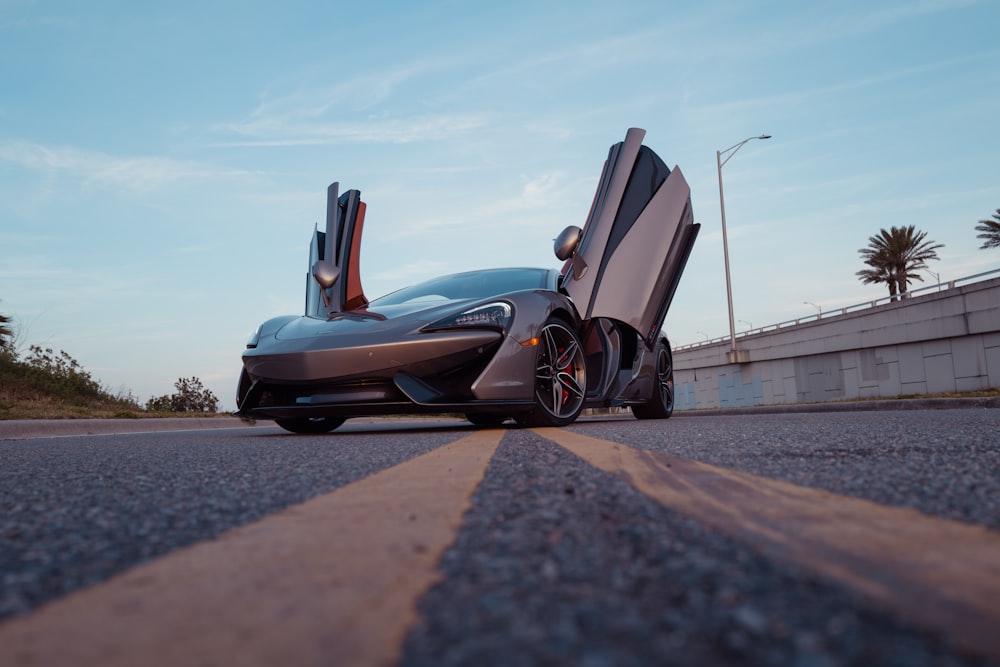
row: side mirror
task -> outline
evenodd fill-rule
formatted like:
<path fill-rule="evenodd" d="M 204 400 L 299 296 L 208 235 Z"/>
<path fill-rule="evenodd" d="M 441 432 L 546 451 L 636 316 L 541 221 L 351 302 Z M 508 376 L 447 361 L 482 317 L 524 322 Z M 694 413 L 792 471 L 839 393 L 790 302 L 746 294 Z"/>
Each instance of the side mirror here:
<path fill-rule="evenodd" d="M 334 285 L 340 276 L 340 270 L 331 262 L 324 260 L 317 260 L 312 267 L 312 276 L 324 291 Z"/>
<path fill-rule="evenodd" d="M 572 257 L 579 243 L 582 233 L 581 227 L 575 226 L 569 226 L 561 232 L 554 242 L 554 251 L 556 256 L 560 261 L 564 261 Z"/>
<path fill-rule="evenodd" d="M 318 283 L 321 288 L 320 292 L 323 302 L 328 310 L 331 306 L 330 298 L 326 291 L 335 284 L 340 275 L 340 269 L 330 262 L 325 260 L 317 260 L 313 265 L 311 272 L 314 280 Z"/>

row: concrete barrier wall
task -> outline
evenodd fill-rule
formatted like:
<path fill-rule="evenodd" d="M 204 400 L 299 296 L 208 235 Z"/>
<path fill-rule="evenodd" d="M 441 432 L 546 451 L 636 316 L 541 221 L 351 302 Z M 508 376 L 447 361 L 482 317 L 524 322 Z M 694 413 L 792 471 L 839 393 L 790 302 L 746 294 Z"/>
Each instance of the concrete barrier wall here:
<path fill-rule="evenodd" d="M 737 338 L 737 344 L 748 363 L 729 364 L 730 341 L 674 351 L 676 410 L 858 399 L 882 399 L 932 393 L 972 391 L 1000 387 L 1000 278 L 922 295 L 860 311 L 831 316 L 797 325 Z"/>

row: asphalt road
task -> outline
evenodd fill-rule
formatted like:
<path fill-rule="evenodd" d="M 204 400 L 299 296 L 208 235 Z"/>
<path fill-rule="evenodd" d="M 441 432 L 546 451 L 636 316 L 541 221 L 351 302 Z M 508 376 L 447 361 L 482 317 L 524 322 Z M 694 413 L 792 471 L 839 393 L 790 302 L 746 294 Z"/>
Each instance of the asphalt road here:
<path fill-rule="evenodd" d="M 355 420 L 328 436 L 291 436 L 268 424 L 175 432 L 50 437 L 0 441 L 0 664 L 202 664 L 605 665 L 1000 665 L 1000 421 L 1000 409 L 690 416 L 650 423 L 619 418 L 589 419 L 564 429 L 471 429 L 463 422 L 444 420 Z"/>

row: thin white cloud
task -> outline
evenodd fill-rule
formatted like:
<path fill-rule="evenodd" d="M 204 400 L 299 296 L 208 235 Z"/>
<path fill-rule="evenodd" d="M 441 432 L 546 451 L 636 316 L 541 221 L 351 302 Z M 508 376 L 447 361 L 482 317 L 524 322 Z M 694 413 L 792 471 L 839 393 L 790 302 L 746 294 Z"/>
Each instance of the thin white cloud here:
<path fill-rule="evenodd" d="M 560 170 L 558 170 L 527 180 L 524 184 L 522 189 L 521 198 L 522 202 L 527 205 L 534 205 L 540 203 L 545 203 L 550 196 L 559 189 L 565 179 L 565 173 Z"/>
<path fill-rule="evenodd" d="M 724 42 L 714 56 L 726 59 L 748 53 L 754 54 L 795 52 L 821 44 L 833 43 L 860 35 L 882 31 L 926 16 L 951 12 L 982 4 L 984 0 L 925 0 L 921 2 L 904 0 L 893 3 L 791 3 L 795 10 L 770 17 L 766 24 L 760 24 L 742 34 L 741 39 Z"/>
<path fill-rule="evenodd" d="M 386 118 L 352 122 L 301 123 L 282 118 L 258 118 L 239 123 L 224 125 L 220 129 L 232 132 L 244 138 L 227 141 L 213 142 L 212 146 L 256 146 L 261 147 L 372 143 L 391 143 L 395 144 L 453 139 L 460 134 L 470 132 L 487 125 L 488 119 L 482 114 L 446 114 L 420 116 L 409 118 Z"/>
<path fill-rule="evenodd" d="M 369 113 L 400 93 L 402 87 L 418 85 L 421 78 L 432 79 L 440 76 L 442 71 L 457 67 L 453 59 L 436 59 L 432 57 L 399 65 L 365 71 L 359 75 L 342 80 L 332 85 L 325 83 L 328 72 L 307 74 L 307 78 L 315 78 L 324 82 L 318 85 L 311 81 L 300 83 L 294 92 L 274 95 L 267 93 L 261 103 L 241 120 L 216 125 L 214 130 L 235 135 L 239 138 L 217 141 L 212 146 L 296 146 L 365 143 L 407 143 L 421 141 L 437 141 L 482 127 L 489 121 L 483 114 L 444 113 L 438 114 L 422 112 L 411 114 L 396 112 L 392 116 Z"/>
<path fill-rule="evenodd" d="M 930 73 L 959 68 L 966 68 L 969 64 L 996 57 L 994 53 L 956 58 L 883 72 L 853 79 L 843 80 L 809 88 L 799 88 L 793 91 L 778 94 L 730 100 L 722 103 L 701 105 L 693 109 L 703 118 L 708 114 L 713 118 L 724 119 L 742 116 L 753 110 L 784 108 L 814 104 L 818 97 L 839 99 L 863 89 L 876 89 L 890 83 L 908 79 L 918 79 Z"/>
<path fill-rule="evenodd" d="M 282 94 L 266 94 L 260 104 L 249 115 L 250 120 L 263 119 L 305 120 L 320 118 L 337 109 L 344 109 L 354 112 L 367 110 L 391 97 L 399 87 L 410 81 L 439 69 L 445 63 L 426 60 L 409 62 L 388 69 L 368 71 L 360 76 L 339 80 L 335 84 L 318 86 L 310 82 L 301 83 L 298 91 Z M 329 75 L 323 71 L 324 77 Z"/>
<path fill-rule="evenodd" d="M 0 143 L 0 160 L 18 165 L 29 170 L 50 173 L 65 173 L 77 178 L 87 185 L 117 189 L 126 189 L 144 192 L 161 188 L 180 182 L 199 182 L 210 180 L 250 177 L 251 172 L 196 162 L 157 157 L 119 157 L 102 152 L 82 149 L 70 146 L 51 146 L 21 141 Z"/>
<path fill-rule="evenodd" d="M 423 278 L 429 275 L 436 275 L 443 269 L 444 264 L 439 261 L 420 259 L 420 260 L 397 266 L 391 269 L 374 273 L 371 277 L 373 280 L 388 283 L 394 283 L 405 284 L 408 280 Z"/>
<path fill-rule="evenodd" d="M 216 251 L 217 249 L 208 245 L 200 244 L 202 245 L 190 245 L 177 247 L 169 250 L 168 252 L 175 254 L 188 255 L 203 255 L 207 253 Z"/>
<path fill-rule="evenodd" d="M 38 29 L 61 28 L 72 28 L 76 27 L 76 22 L 72 19 L 66 17 L 50 16 L 32 16 L 34 17 L 0 18 L 0 31 L 25 31 Z M 18 4 L 31 5 L 36 4 L 32 2 L 24 3 L 4 3 L 14 5 Z M 4 10 L 19 10 L 19 7 L 6 7 L 5 5 Z"/>
<path fill-rule="evenodd" d="M 538 175 L 522 177 L 520 192 L 484 200 L 475 198 L 468 201 L 454 200 L 446 210 L 436 210 L 426 215 L 412 217 L 391 236 L 401 238 L 426 234 L 447 232 L 457 227 L 476 230 L 477 235 L 495 227 L 509 228 L 521 226 L 535 227 L 540 219 L 556 220 L 578 203 L 578 184 L 568 182 L 567 174 L 560 169 Z"/>
<path fill-rule="evenodd" d="M 8 248 L 16 246 L 42 246 L 54 242 L 59 238 L 57 234 L 42 232 L 35 230 L 28 231 L 24 230 L 5 230 L 0 231 L 0 247 L 4 247 Z"/>
<path fill-rule="evenodd" d="M 892 6 L 884 7 L 874 3 L 870 6 L 872 10 L 869 14 L 854 14 L 848 20 L 847 16 L 839 22 L 832 32 L 842 35 L 876 31 L 901 22 L 928 15 L 952 11 L 979 4 L 982 0 L 925 0 L 921 2 L 915 2 L 909 0 Z"/>

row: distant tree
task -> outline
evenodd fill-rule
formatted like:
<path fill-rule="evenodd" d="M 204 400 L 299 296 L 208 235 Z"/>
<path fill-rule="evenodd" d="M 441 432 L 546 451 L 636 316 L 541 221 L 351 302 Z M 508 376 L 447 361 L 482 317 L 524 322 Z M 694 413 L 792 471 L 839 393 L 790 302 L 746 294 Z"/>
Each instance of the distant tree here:
<path fill-rule="evenodd" d="M 898 294 L 904 296 L 908 292 L 910 282 L 924 279 L 916 273 L 927 266 L 926 261 L 939 259 L 936 250 L 944 246 L 925 240 L 927 232 L 918 232 L 913 225 L 903 227 L 893 227 L 888 231 L 882 229 L 878 235 L 870 237 L 868 246 L 858 251 L 868 268 L 856 273 L 864 284 L 886 283 L 893 301 Z"/>
<path fill-rule="evenodd" d="M 975 229 L 981 233 L 976 237 L 985 240 L 979 249 L 984 249 L 1000 247 L 1000 209 L 997 209 L 993 216 L 996 220 L 980 220 Z"/>
<path fill-rule="evenodd" d="M 7 351 L 12 348 L 12 342 L 14 334 L 10 325 L 11 320 L 7 315 L 0 314 L 0 351 Z"/>
<path fill-rule="evenodd" d="M 218 405 L 218 400 L 211 391 L 205 388 L 197 377 L 179 378 L 175 385 L 177 391 L 172 397 L 172 411 L 179 412 L 216 412 Z"/>
<path fill-rule="evenodd" d="M 195 412 L 216 412 L 218 407 L 218 400 L 211 391 L 205 388 L 197 377 L 179 378 L 174 385 L 176 390 L 174 394 L 151 398 L 147 402 L 146 411 Z"/>

